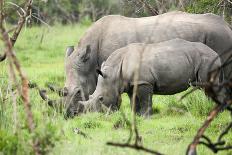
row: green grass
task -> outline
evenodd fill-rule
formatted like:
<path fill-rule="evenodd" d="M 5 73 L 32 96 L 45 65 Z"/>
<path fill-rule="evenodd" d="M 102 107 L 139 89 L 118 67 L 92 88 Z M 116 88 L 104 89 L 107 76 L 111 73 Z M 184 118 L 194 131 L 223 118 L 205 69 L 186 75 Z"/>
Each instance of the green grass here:
<path fill-rule="evenodd" d="M 121 110 L 112 114 L 92 113 L 84 114 L 71 120 L 65 120 L 61 114 L 49 108 L 47 104 L 42 101 L 36 90 L 31 90 L 30 95 L 33 114 L 36 125 L 35 133 L 29 134 L 27 127 L 22 101 L 18 98 L 17 105 L 17 126 L 15 131 L 15 124 L 13 117 L 13 108 L 11 98 L 3 102 L 3 96 L 10 97 L 8 85 L 9 81 L 6 62 L 0 64 L 0 154 L 32 154 L 31 143 L 32 139 L 36 137 L 39 141 L 40 151 L 44 154 L 60 155 L 65 154 L 71 155 L 82 154 L 116 154 L 125 155 L 144 154 L 143 152 L 139 152 L 129 149 L 124 149 L 107 146 L 106 142 L 110 141 L 117 142 L 126 142 L 129 134 L 128 125 L 124 120 L 121 113 L 123 111 L 130 120 L 131 112 L 128 98 L 126 94 L 123 95 L 123 101 Z M 178 100 L 184 93 L 168 96 L 154 95 L 153 102 L 153 107 L 155 114 L 149 119 L 137 116 L 139 130 L 144 146 L 149 148 L 154 149 L 166 154 L 184 154 L 188 145 L 193 139 L 196 132 L 209 112 L 213 108 L 214 103 L 207 99 L 202 91 L 197 91 L 181 101 Z M 78 41 L 84 33 L 87 27 L 78 25 L 68 26 L 60 26 L 58 25 L 50 28 L 44 27 L 36 27 L 24 29 L 16 45 L 15 50 L 18 57 L 22 63 L 23 69 L 31 81 L 38 83 L 40 87 L 45 87 L 46 83 L 51 82 L 56 83 L 60 86 L 64 85 L 65 78 L 64 73 L 64 55 L 65 47 L 71 45 L 76 45 Z M 228 113 L 221 113 L 207 130 L 207 135 L 211 136 L 214 140 L 225 125 L 229 122 L 230 118 Z M 213 154 L 206 148 L 199 145 L 198 150 L 199 154 Z M 89 138 L 85 138 L 73 131 L 76 127 L 87 134 Z M 232 137 L 231 132 L 227 137 L 228 142 L 232 143 Z M 222 152 L 221 154 L 232 154 L 232 152 Z M 53 99 L 58 97 L 52 95 Z"/>

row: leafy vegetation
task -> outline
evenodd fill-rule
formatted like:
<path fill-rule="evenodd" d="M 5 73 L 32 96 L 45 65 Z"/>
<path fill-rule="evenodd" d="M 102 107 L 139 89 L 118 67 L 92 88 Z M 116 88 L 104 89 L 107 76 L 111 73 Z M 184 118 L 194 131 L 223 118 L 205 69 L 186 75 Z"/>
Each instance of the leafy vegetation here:
<path fill-rule="evenodd" d="M 50 109 L 46 103 L 39 97 L 37 90 L 34 89 L 30 91 L 32 110 L 36 124 L 36 128 L 34 134 L 29 134 L 25 120 L 25 113 L 21 101 L 17 102 L 16 122 L 13 114 L 14 110 L 8 86 L 9 80 L 6 61 L 0 64 L 0 154 L 32 154 L 31 140 L 36 137 L 39 141 L 39 146 L 41 154 L 115 154 L 129 155 L 142 153 L 133 150 L 117 148 L 105 145 L 107 141 L 122 142 L 126 142 L 129 135 L 128 127 L 129 125 L 124 119 L 121 113 L 123 112 L 128 119 L 131 120 L 131 113 L 128 96 L 123 94 L 123 102 L 120 111 L 111 114 L 95 113 L 87 113 L 69 120 L 65 120 L 62 114 Z M 154 95 L 153 100 L 153 108 L 155 113 L 149 120 L 138 116 L 138 126 L 144 146 L 154 149 L 166 154 L 184 154 L 188 144 L 192 141 L 194 135 L 204 119 L 205 119 L 209 111 L 214 105 L 204 94 L 203 92 L 199 90 L 187 97 L 181 101 L 178 100 L 184 93 L 168 96 Z M 79 25 L 69 25 L 65 26 L 57 25 L 50 28 L 46 27 L 35 27 L 23 29 L 22 33 L 15 47 L 16 54 L 20 59 L 24 69 L 31 81 L 37 82 L 40 87 L 45 87 L 46 83 L 57 83 L 60 87 L 64 85 L 65 78 L 64 73 L 64 51 L 66 46 L 75 45 L 87 29 L 87 26 Z M 229 114 L 222 112 L 207 130 L 207 135 L 216 138 L 219 133 L 230 119 Z M 198 147 L 199 154 L 212 154 L 206 147 Z M 77 133 L 74 129 L 78 129 L 86 134 L 87 137 Z M 232 143 L 232 136 L 230 133 L 227 137 L 228 142 Z M 50 97 L 57 98 L 57 96 L 50 93 Z M 232 154 L 232 152 L 223 152 L 220 154 Z"/>
<path fill-rule="evenodd" d="M 152 15 L 148 9 L 144 5 L 140 0 L 38 0 L 33 2 L 32 13 L 32 19 L 27 21 L 30 26 L 32 23 L 40 25 L 42 21 L 52 25 L 57 23 L 68 24 L 78 22 L 84 22 L 95 21 L 105 15 L 112 14 L 120 14 L 125 16 L 134 17 L 148 16 Z M 211 12 L 223 16 L 223 11 L 225 17 L 228 22 L 231 22 L 232 7 L 231 6 L 232 4 L 227 0 L 163 0 L 143 0 L 146 2 L 154 9 L 159 13 L 164 13 L 170 11 L 177 10 L 189 12 L 194 13 L 206 13 Z M 21 6 L 24 4 L 25 0 L 6 0 L 5 9 L 7 10 L 8 20 L 11 23 L 16 23 L 17 21 L 18 15 L 15 11 L 15 9 L 20 10 L 14 4 Z"/>

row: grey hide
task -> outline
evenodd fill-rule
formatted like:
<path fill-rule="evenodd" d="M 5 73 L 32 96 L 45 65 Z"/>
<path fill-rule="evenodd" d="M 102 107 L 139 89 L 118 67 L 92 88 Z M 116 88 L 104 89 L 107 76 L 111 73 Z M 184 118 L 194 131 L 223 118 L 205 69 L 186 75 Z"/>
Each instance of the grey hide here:
<path fill-rule="evenodd" d="M 66 98 L 66 103 L 75 102 L 79 100 L 87 100 L 96 88 L 98 74 L 94 71 L 101 66 L 102 62 L 106 60 L 112 52 L 131 43 L 156 43 L 172 39 L 179 38 L 194 42 L 202 42 L 210 47 L 220 55 L 227 50 L 231 54 L 232 40 L 232 31 L 226 22 L 219 16 L 212 14 L 192 14 L 181 12 L 172 12 L 156 16 L 140 18 L 129 18 L 117 15 L 105 16 L 93 24 L 84 35 L 72 53 L 68 52 L 65 63 L 66 77 L 65 87 L 68 89 L 68 95 Z M 222 62 L 226 59 L 227 55 L 223 55 Z M 231 71 L 231 66 L 228 67 Z"/>
<path fill-rule="evenodd" d="M 138 85 L 138 90 L 136 98 L 136 113 L 144 115 L 150 115 L 152 112 L 152 95 L 155 94 L 169 95 L 181 92 L 187 89 L 191 83 L 195 83 L 197 81 L 206 82 L 207 80 L 208 71 L 220 67 L 221 63 L 217 53 L 207 46 L 201 43 L 191 42 L 180 39 L 176 39 L 154 44 L 134 43 L 117 50 L 109 56 L 105 63 L 102 64 L 101 71 L 97 71 L 102 75 L 98 77 L 98 81 L 96 89 L 88 101 L 79 101 L 78 103 L 70 104 L 67 110 L 67 115 L 71 117 L 80 113 L 89 108 L 94 111 L 100 111 L 102 106 L 103 105 L 112 109 L 113 110 L 117 110 L 120 106 L 122 92 L 127 92 L 131 100 L 132 98 L 134 83 L 134 76 L 137 71 L 138 79 L 137 83 Z M 140 68 L 139 72 L 136 68 Z M 217 80 L 219 83 L 219 76 Z"/>

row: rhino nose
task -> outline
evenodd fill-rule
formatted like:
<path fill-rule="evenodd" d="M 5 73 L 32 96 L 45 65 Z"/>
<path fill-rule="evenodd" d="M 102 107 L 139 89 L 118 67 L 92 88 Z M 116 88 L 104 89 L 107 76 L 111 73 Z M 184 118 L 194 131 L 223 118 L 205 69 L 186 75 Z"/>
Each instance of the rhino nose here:
<path fill-rule="evenodd" d="M 64 97 L 68 95 L 68 91 L 67 87 L 65 87 L 59 91 L 59 96 Z"/>

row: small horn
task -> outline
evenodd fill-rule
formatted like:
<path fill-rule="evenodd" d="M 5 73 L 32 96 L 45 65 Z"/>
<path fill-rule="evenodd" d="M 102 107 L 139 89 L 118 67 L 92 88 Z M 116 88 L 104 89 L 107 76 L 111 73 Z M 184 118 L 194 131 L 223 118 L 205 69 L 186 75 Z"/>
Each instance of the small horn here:
<path fill-rule="evenodd" d="M 66 49 L 66 57 L 68 57 L 72 54 L 74 50 L 74 46 L 68 46 Z"/>
<path fill-rule="evenodd" d="M 3 56 L 0 55 L 0 62 L 4 61 L 6 58 L 6 54 L 5 52 Z"/>

